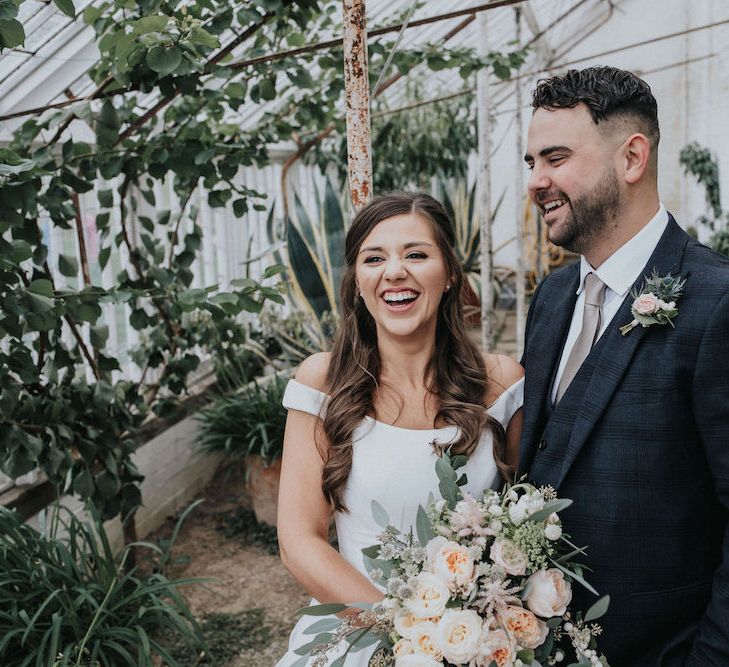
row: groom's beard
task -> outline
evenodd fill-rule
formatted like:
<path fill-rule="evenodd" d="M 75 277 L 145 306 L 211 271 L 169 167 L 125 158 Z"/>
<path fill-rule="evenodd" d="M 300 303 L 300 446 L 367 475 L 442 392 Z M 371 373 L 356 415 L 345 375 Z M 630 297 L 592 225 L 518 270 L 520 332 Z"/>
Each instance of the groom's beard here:
<path fill-rule="evenodd" d="M 611 222 L 615 220 L 620 204 L 620 196 L 619 183 L 613 170 L 607 169 L 602 180 L 590 191 L 574 199 L 570 199 L 564 195 L 570 210 L 564 222 L 559 229 L 553 227 L 550 231 L 550 240 L 553 244 L 563 247 L 572 252 L 582 254 L 594 244 L 595 240 L 600 238 Z"/>

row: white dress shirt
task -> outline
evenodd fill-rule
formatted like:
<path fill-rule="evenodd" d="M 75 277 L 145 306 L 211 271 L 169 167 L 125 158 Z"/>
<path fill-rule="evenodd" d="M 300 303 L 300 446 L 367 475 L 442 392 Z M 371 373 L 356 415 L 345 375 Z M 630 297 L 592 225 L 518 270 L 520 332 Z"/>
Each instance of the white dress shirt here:
<path fill-rule="evenodd" d="M 554 403 L 559 384 L 570 353 L 581 330 L 585 298 L 584 289 L 585 277 L 593 271 L 607 287 L 602 312 L 602 320 L 598 338 L 602 335 L 619 309 L 634 282 L 639 278 L 668 224 L 668 214 L 662 202 L 657 213 L 643 229 L 617 250 L 595 270 L 582 255 L 580 261 L 580 279 L 577 291 L 577 298 L 568 334 L 551 392 L 551 398 Z"/>

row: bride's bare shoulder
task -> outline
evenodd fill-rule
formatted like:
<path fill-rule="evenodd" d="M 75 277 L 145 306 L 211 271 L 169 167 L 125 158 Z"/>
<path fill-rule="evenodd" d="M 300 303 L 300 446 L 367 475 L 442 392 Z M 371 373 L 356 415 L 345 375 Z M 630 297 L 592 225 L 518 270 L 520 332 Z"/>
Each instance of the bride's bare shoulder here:
<path fill-rule="evenodd" d="M 488 380 L 487 406 L 493 404 L 503 392 L 524 377 L 524 369 L 519 363 L 509 356 L 502 354 L 486 353 L 484 356 Z"/>
<path fill-rule="evenodd" d="M 327 392 L 326 380 L 331 357 L 331 353 L 327 352 L 320 352 L 307 357 L 300 365 L 295 374 L 295 379 L 299 382 L 314 389 L 324 392 Z"/>

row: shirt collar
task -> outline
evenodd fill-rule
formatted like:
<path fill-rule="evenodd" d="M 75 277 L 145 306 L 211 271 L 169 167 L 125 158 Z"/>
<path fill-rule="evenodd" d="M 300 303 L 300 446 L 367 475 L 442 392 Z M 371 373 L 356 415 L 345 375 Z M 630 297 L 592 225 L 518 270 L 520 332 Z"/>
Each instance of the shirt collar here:
<path fill-rule="evenodd" d="M 583 290 L 585 278 L 590 272 L 594 272 L 606 286 L 621 298 L 625 296 L 649 260 L 668 224 L 668 212 L 661 202 L 657 213 L 644 228 L 617 250 L 596 269 L 591 266 L 583 255 L 580 261 L 580 280 L 577 292 L 578 296 Z"/>

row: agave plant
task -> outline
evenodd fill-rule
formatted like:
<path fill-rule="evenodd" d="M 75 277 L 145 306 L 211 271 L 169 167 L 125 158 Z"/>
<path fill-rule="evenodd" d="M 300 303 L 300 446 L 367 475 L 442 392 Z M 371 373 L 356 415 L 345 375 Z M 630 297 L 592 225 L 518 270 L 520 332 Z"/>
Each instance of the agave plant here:
<path fill-rule="evenodd" d="M 331 180 L 327 176 L 323 195 L 317 191 L 315 216 L 305 209 L 298 194 L 294 195 L 293 211 L 283 223 L 288 257 L 287 285 L 289 293 L 289 301 L 297 313 L 294 331 L 287 320 L 282 320 L 283 326 L 272 322 L 272 332 L 294 363 L 314 352 L 328 349 L 329 341 L 337 322 L 339 307 L 338 289 L 345 265 L 344 244 L 347 229 L 346 196 L 338 193 Z M 279 240 L 275 227 L 274 210 L 273 206 L 269 213 L 266 227 L 271 251 L 276 262 L 282 264 L 286 263 L 278 246 Z"/>
<path fill-rule="evenodd" d="M 475 298 L 473 303 L 467 305 L 477 305 L 480 301 L 481 284 L 480 279 L 480 217 L 475 208 L 476 182 L 469 190 L 465 181 L 458 181 L 454 187 L 449 187 L 442 178 L 437 185 L 440 198 L 454 225 L 454 233 L 456 244 L 456 252 L 466 275 L 468 283 Z M 506 194 L 504 189 L 491 212 L 490 224 L 493 224 Z M 494 278 L 495 299 L 501 291 L 501 284 Z"/>

